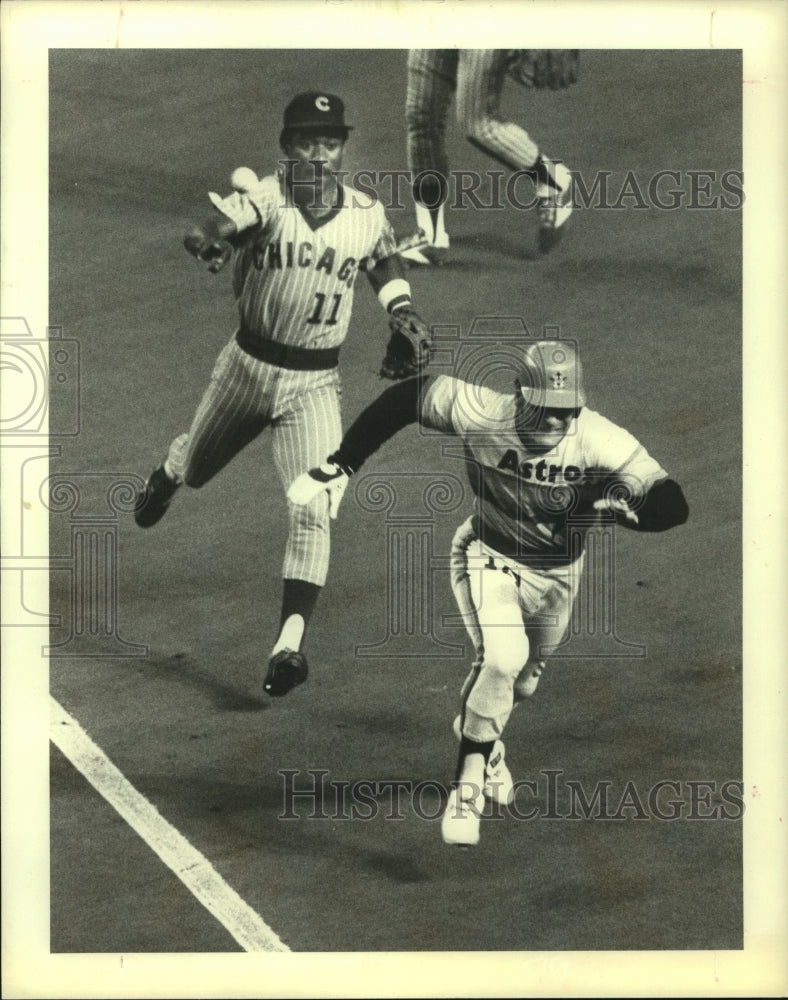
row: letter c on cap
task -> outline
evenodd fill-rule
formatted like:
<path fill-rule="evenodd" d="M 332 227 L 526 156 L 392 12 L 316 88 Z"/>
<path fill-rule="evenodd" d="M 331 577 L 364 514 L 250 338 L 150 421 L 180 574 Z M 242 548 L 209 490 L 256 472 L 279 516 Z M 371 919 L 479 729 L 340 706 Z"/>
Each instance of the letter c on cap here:
<path fill-rule="evenodd" d="M 321 111 L 326 112 L 330 110 L 329 101 L 327 97 L 324 96 L 320 96 L 315 99 L 315 104 L 317 108 Z"/>

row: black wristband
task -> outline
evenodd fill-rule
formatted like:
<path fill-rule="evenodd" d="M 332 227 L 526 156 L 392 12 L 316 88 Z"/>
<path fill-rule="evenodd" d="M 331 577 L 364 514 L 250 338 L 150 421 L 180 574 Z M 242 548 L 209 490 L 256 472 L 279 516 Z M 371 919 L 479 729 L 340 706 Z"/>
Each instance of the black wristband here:
<path fill-rule="evenodd" d="M 353 475 L 355 470 L 349 465 L 341 459 L 339 450 L 331 455 L 328 456 L 327 461 L 328 463 L 332 463 L 338 467 L 343 473 L 349 477 Z"/>

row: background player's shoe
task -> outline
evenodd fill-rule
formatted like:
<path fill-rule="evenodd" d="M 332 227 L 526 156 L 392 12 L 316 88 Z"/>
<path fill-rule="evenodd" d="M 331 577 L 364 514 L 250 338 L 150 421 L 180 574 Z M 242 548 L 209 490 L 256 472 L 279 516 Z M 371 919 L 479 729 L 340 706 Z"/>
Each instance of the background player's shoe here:
<path fill-rule="evenodd" d="M 444 232 L 437 235 L 434 242 L 413 249 L 401 251 L 399 256 L 409 264 L 421 266 L 439 266 L 444 263 L 447 257 L 450 244 L 448 235 Z"/>
<path fill-rule="evenodd" d="M 561 186 L 561 190 L 557 191 L 546 183 L 540 183 L 536 190 L 538 222 L 539 220 L 538 247 L 540 253 L 548 253 L 560 243 L 566 224 L 572 211 L 571 194 L 572 196 L 571 175 L 568 169 L 561 163 L 555 163 L 555 179 Z"/>
<path fill-rule="evenodd" d="M 165 515 L 175 493 L 181 484 L 168 476 L 162 464 L 155 468 L 148 478 L 143 489 L 137 495 L 134 513 L 135 520 L 138 526 L 146 528 L 154 525 Z"/>
<path fill-rule="evenodd" d="M 458 787 L 452 789 L 449 795 L 447 807 L 442 818 L 441 829 L 443 841 L 447 844 L 458 846 L 475 846 L 479 841 L 481 815 L 484 805 L 484 796 L 480 793 L 474 795 L 474 789 L 466 783 L 460 782 Z"/>
<path fill-rule="evenodd" d="M 505 805 L 510 804 L 514 797 L 514 783 L 510 772 L 505 762 L 505 746 L 501 740 L 496 740 L 493 747 L 490 757 L 485 769 L 485 781 L 482 791 L 484 797 L 490 801 Z M 454 718 L 453 730 L 457 740 L 461 740 L 460 716 L 458 715 Z"/>
<path fill-rule="evenodd" d="M 270 659 L 267 672 L 263 683 L 263 687 L 266 693 L 273 697 L 279 697 L 287 694 L 290 690 L 306 681 L 308 674 L 308 665 L 305 657 L 301 652 L 286 648 L 273 655 Z"/>

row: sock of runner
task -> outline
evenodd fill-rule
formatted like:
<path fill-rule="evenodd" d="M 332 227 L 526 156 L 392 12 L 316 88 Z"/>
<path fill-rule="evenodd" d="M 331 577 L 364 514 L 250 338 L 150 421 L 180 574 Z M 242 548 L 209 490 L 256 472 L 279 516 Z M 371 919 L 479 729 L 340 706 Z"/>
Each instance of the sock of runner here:
<path fill-rule="evenodd" d="M 475 788 L 481 791 L 484 785 L 485 777 L 485 768 L 491 754 L 495 741 L 477 742 L 469 739 L 463 735 L 460 744 L 456 777 L 456 781 Z"/>

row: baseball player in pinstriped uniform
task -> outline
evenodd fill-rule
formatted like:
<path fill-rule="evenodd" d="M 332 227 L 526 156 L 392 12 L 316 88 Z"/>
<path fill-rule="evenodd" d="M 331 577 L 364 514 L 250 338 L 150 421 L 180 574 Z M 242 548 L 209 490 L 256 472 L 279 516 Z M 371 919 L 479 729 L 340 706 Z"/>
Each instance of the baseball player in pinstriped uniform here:
<path fill-rule="evenodd" d="M 427 264 L 440 262 L 449 246 L 449 237 L 445 227 L 444 207 L 448 194 L 448 162 L 446 150 L 446 132 L 449 103 L 455 91 L 457 123 L 472 144 L 513 171 L 527 172 L 535 182 L 539 225 L 539 252 L 548 252 L 558 244 L 571 211 L 571 175 L 563 163 L 550 160 L 542 154 L 535 140 L 520 126 L 499 116 L 500 97 L 507 77 L 532 86 L 564 87 L 576 81 L 576 52 L 559 73 L 522 73 L 523 61 L 532 50 L 447 50 L 410 50 L 408 55 L 406 109 L 408 167 L 411 173 L 417 223 L 430 237 L 431 246 L 402 253 L 412 263 Z M 549 59 L 548 52 L 538 58 Z"/>
<path fill-rule="evenodd" d="M 185 238 L 186 249 L 216 273 L 234 253 L 233 288 L 239 311 L 239 327 L 221 353 L 188 432 L 173 439 L 165 460 L 153 471 L 138 499 L 134 517 L 140 527 L 150 527 L 162 518 L 180 484 L 200 488 L 267 427 L 272 428 L 274 465 L 284 487 L 338 446 L 341 435 L 338 354 L 348 330 L 356 275 L 367 260 L 377 261 L 367 275 L 384 308 L 399 319 L 406 317 L 424 347 L 430 334 L 411 306 L 410 290 L 397 257 L 393 231 L 381 204 L 338 180 L 347 132 L 342 101 L 334 95 L 312 92 L 297 95 L 286 108 L 280 144 L 287 157 L 278 174 L 251 180 L 249 188 L 224 198 L 210 194 L 217 213 L 202 225 L 194 227 Z M 289 505 L 289 530 L 283 564 L 284 587 L 280 627 L 263 686 L 269 695 L 281 696 L 306 679 L 308 668 L 301 646 L 307 624 L 327 575 L 330 543 L 328 497 L 308 508 Z"/>
<path fill-rule="evenodd" d="M 549 655 L 561 641 L 568 624 L 583 566 L 585 539 L 595 520 L 604 516 L 636 531 L 662 531 L 686 522 L 689 511 L 681 488 L 630 433 L 586 407 L 581 363 L 570 341 L 537 341 L 525 349 L 511 396 L 443 375 L 424 375 L 402 382 L 383 393 L 351 424 L 339 448 L 322 467 L 299 477 L 290 489 L 290 499 L 307 504 L 335 484 L 340 496 L 348 478 L 385 440 L 416 419 L 422 426 L 457 436 L 463 442 L 468 475 L 476 498 L 475 513 L 460 526 L 453 539 L 451 557 L 453 591 L 475 649 L 475 661 L 462 689 L 461 711 L 454 727 L 460 743 L 456 780 L 442 822 L 443 839 L 449 844 L 476 845 L 484 798 L 510 802 L 513 788 L 501 736 L 516 702 L 533 696 Z"/>

